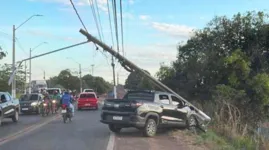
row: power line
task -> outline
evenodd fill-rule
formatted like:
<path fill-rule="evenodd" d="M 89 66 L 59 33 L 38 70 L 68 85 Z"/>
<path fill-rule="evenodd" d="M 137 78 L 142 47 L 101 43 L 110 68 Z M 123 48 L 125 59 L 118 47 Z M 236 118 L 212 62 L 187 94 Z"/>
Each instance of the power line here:
<path fill-rule="evenodd" d="M 100 40 L 102 41 L 102 39 L 99 27 L 98 22 L 96 16 L 96 14 L 94 6 L 93 0 L 89 0 L 89 1 L 91 8 L 93 16 L 97 29 Z"/>
<path fill-rule="evenodd" d="M 123 23 L 122 18 L 123 20 L 122 13 L 122 0 L 120 0 L 120 8 L 121 22 L 121 29 L 122 43 L 122 51 L 124 57 L 124 43 L 123 30 Z"/>
<path fill-rule="evenodd" d="M 117 51 L 119 54 L 119 46 L 118 33 L 117 18 L 117 12 L 116 7 L 117 9 L 116 4 L 116 0 L 112 0 L 113 9 L 114 15 L 114 19 L 115 29 L 116 35 L 117 47 Z"/>
<path fill-rule="evenodd" d="M 22 46 L 19 40 L 18 39 L 17 37 L 16 39 L 17 43 L 20 49 L 27 55 L 29 55 Z"/>
<path fill-rule="evenodd" d="M 112 45 L 114 48 L 114 42 L 113 33 L 111 19 L 110 12 L 109 1 L 107 0 L 107 5 L 109 18 L 110 28 L 111 33 Z"/>
<path fill-rule="evenodd" d="M 104 37 L 102 26 L 102 23 L 101 23 L 99 10 L 97 0 L 95 0 L 96 9 L 97 11 L 97 15 L 99 22 L 101 33 L 103 41 L 105 40 Z"/>
<path fill-rule="evenodd" d="M 74 4 L 72 1 L 73 0 L 70 0 L 71 4 L 72 4 L 73 8 L 77 15 L 82 25 L 87 32 L 88 32 L 87 29 L 82 20 Z"/>

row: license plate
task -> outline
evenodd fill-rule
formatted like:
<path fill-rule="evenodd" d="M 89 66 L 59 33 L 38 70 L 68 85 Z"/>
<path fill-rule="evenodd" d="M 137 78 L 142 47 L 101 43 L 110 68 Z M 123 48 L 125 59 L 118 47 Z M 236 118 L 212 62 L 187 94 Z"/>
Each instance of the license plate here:
<path fill-rule="evenodd" d="M 60 111 L 63 113 L 64 113 L 68 112 L 65 110 Z"/>
<path fill-rule="evenodd" d="M 91 106 L 91 104 L 85 104 L 85 106 Z"/>
<path fill-rule="evenodd" d="M 28 108 L 22 108 L 22 110 L 28 110 Z"/>
<path fill-rule="evenodd" d="M 113 120 L 122 120 L 122 116 L 113 116 Z"/>

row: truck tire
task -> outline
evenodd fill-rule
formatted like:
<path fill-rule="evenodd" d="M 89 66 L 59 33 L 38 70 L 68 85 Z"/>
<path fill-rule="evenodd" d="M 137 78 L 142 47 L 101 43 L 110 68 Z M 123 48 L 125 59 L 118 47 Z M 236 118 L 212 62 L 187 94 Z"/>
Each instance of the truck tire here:
<path fill-rule="evenodd" d="M 14 122 L 18 122 L 19 118 L 19 113 L 16 109 L 14 116 L 12 116 L 12 121 Z"/>
<path fill-rule="evenodd" d="M 145 126 L 143 130 L 145 130 L 143 132 L 144 136 L 148 137 L 152 137 L 156 135 L 157 131 L 157 124 L 155 120 L 151 118 L 149 118 L 146 122 Z"/>
<path fill-rule="evenodd" d="M 109 127 L 110 130 L 115 133 L 119 133 L 121 130 L 122 129 L 114 125 L 110 124 Z"/>

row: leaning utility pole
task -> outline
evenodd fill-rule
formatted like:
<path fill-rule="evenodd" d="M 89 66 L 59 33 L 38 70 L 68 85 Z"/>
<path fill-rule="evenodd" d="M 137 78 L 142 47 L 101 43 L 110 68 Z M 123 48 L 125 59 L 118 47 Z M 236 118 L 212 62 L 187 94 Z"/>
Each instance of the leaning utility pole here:
<path fill-rule="evenodd" d="M 115 74 L 115 69 L 114 58 L 112 54 L 112 63 L 111 63 L 113 71 L 113 93 L 115 100 L 117 97 L 116 85 Z"/>
<path fill-rule="evenodd" d="M 133 63 L 117 52 L 110 47 L 99 40 L 90 34 L 86 31 L 82 29 L 80 29 L 80 33 L 82 33 L 88 40 L 89 41 L 94 43 L 98 45 L 103 48 L 103 50 L 107 51 L 108 52 L 112 55 L 112 59 L 114 55 L 114 57 L 116 57 L 124 68 L 126 70 L 130 72 L 137 71 L 148 78 L 151 81 L 158 87 L 164 91 L 169 92 L 173 94 L 181 100 L 185 102 L 185 104 L 192 107 L 197 113 L 197 115 L 202 116 L 204 122 L 205 120 L 207 125 L 211 120 L 212 119 L 203 112 L 186 100 L 164 84 L 157 80 L 142 69 Z"/>

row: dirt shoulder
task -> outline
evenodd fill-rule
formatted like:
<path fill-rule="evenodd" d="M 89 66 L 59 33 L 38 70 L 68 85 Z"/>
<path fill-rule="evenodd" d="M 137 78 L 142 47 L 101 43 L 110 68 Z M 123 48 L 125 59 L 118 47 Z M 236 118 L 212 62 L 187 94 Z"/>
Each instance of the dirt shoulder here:
<path fill-rule="evenodd" d="M 191 134 L 184 130 L 178 130 L 174 131 L 170 130 L 169 131 L 165 130 L 160 131 L 156 136 L 151 138 L 143 137 L 142 133 L 135 129 L 124 129 L 120 134 L 116 135 L 115 141 L 115 145 L 114 150 L 180 150 L 178 149 L 186 150 L 210 150 L 205 145 L 197 144 L 197 138 L 195 135 Z"/>

